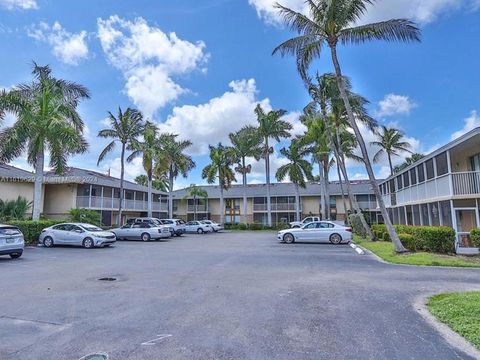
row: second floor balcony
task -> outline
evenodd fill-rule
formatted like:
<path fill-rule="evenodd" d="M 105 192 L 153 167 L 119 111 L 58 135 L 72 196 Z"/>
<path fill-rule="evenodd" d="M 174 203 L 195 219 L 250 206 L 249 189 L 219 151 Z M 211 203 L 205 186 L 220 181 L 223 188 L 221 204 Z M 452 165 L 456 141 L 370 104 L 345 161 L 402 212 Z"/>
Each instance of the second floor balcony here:
<path fill-rule="evenodd" d="M 272 203 L 271 206 L 271 210 L 274 211 L 296 211 L 296 204 L 292 203 Z M 254 212 L 266 212 L 267 210 L 267 204 L 254 204 L 253 207 Z M 300 204 L 300 210 L 302 210 L 302 204 Z"/>
<path fill-rule="evenodd" d="M 203 212 L 206 213 L 211 211 L 211 209 L 209 205 L 205 205 L 199 204 L 197 205 L 188 205 L 187 208 L 187 212 L 192 213 L 196 212 L 199 213 Z"/>
<path fill-rule="evenodd" d="M 79 208 L 86 208 L 98 210 L 117 210 L 119 207 L 120 200 L 119 198 L 87 196 L 77 196 L 76 201 L 76 206 Z M 123 201 L 123 209 L 127 211 L 148 211 L 148 201 L 125 199 Z M 161 203 L 153 201 L 152 206 L 152 210 L 156 212 L 164 212 L 168 211 L 168 204 L 164 202 Z"/>

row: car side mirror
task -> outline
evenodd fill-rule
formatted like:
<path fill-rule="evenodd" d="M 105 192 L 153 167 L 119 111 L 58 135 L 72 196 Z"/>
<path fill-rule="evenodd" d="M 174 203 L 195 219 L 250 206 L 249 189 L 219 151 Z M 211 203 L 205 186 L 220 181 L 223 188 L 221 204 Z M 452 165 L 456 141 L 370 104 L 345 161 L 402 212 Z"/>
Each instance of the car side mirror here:
<path fill-rule="evenodd" d="M 75 231 L 74 229 L 74 232 L 79 233 L 83 233 L 84 231 L 80 229 L 76 229 Z"/>

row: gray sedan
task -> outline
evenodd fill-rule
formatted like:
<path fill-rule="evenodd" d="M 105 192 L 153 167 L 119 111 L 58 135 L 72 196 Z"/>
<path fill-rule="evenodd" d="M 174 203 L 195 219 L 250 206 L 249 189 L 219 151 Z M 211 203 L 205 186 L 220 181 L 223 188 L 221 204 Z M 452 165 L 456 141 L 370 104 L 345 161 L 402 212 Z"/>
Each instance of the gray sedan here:
<path fill-rule="evenodd" d="M 111 230 L 116 236 L 120 240 L 124 239 L 127 240 L 138 240 L 147 241 L 154 240 L 171 237 L 171 228 L 167 226 L 161 225 L 154 225 L 150 223 L 146 222 L 135 222 L 133 223 L 126 224 L 120 228 L 113 229 Z"/>
<path fill-rule="evenodd" d="M 24 237 L 21 231 L 17 227 L 9 225 L 0 225 L 0 255 L 9 255 L 13 259 L 19 258 L 22 254 L 24 249 Z"/>
<path fill-rule="evenodd" d="M 116 242 L 115 234 L 109 231 L 105 231 L 98 227 L 93 225 L 80 223 L 62 223 L 42 230 L 41 234 L 39 238 L 39 243 L 43 244 L 46 247 L 51 247 L 55 245 L 66 245 L 83 246 L 84 248 L 88 248 L 110 246 Z"/>

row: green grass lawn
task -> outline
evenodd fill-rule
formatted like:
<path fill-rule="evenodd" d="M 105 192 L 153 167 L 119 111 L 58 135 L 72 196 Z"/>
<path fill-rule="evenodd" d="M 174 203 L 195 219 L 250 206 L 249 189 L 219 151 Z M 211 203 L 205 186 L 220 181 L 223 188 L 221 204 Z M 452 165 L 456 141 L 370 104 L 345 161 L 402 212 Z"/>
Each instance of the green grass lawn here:
<path fill-rule="evenodd" d="M 464 267 L 480 267 L 480 256 L 470 257 L 454 255 L 446 255 L 422 252 L 403 254 L 395 254 L 393 244 L 389 242 L 374 242 L 359 238 L 358 236 L 355 236 L 354 241 L 359 245 L 371 251 L 384 260 L 391 263 L 400 264 L 435 266 Z"/>
<path fill-rule="evenodd" d="M 452 329 L 462 336 L 480 350 L 480 291 L 472 292 L 452 293 L 436 295 L 430 298 L 427 303 L 428 310 L 440 321 L 446 324 Z"/>

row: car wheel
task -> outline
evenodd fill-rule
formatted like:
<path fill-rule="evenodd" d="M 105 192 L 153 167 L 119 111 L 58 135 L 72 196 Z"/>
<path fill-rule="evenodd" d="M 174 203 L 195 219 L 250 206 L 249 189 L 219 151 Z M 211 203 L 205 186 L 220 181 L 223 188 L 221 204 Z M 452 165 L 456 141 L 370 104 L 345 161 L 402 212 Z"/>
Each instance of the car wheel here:
<path fill-rule="evenodd" d="M 46 236 L 48 237 L 45 237 L 43 241 L 43 245 L 48 248 L 52 247 L 54 246 L 54 242 L 52 238 L 50 236 Z"/>
<path fill-rule="evenodd" d="M 198 234 L 203 234 L 204 232 L 205 231 L 201 228 L 200 227 L 197 231 Z"/>
<path fill-rule="evenodd" d="M 342 239 L 342 237 L 338 234 L 332 234 L 329 239 L 331 243 L 337 245 L 341 243 Z"/>
<path fill-rule="evenodd" d="M 85 238 L 83 241 L 83 247 L 87 249 L 90 249 L 94 247 L 94 243 L 93 239 L 89 238 Z"/>
<path fill-rule="evenodd" d="M 176 235 L 177 237 L 181 237 L 182 235 L 182 233 L 181 232 L 177 232 Z"/>
<path fill-rule="evenodd" d="M 151 237 L 148 233 L 143 233 L 141 236 L 142 241 L 146 242 L 150 241 Z"/>
<path fill-rule="evenodd" d="M 292 234 L 288 233 L 283 236 L 283 238 L 284 242 L 288 244 L 292 244 L 295 240 L 294 236 Z"/>
<path fill-rule="evenodd" d="M 22 253 L 14 253 L 10 254 L 10 256 L 12 259 L 16 259 L 21 257 L 22 255 Z"/>

